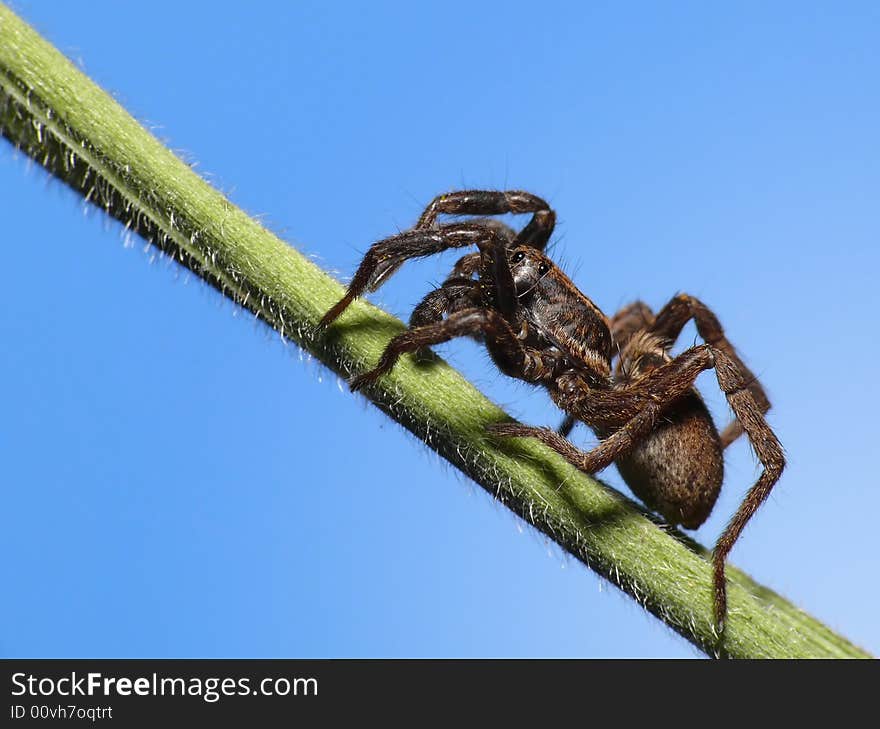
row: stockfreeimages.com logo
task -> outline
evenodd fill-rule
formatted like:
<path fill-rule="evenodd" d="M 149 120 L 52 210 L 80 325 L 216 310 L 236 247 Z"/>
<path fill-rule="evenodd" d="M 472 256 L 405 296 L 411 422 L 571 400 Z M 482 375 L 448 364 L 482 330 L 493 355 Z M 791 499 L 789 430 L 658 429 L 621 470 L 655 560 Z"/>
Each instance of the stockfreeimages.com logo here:
<path fill-rule="evenodd" d="M 34 676 L 30 674 L 16 673 L 12 675 L 12 696 L 55 697 L 97 696 L 106 698 L 138 696 L 184 696 L 199 697 L 211 704 L 223 697 L 240 696 L 316 696 L 318 692 L 318 683 L 315 677 L 304 678 L 268 677 L 252 683 L 249 677 L 232 678 L 170 677 L 161 677 L 156 674 L 134 678 L 109 676 L 96 672 L 79 675 L 75 671 L 59 678 Z"/>

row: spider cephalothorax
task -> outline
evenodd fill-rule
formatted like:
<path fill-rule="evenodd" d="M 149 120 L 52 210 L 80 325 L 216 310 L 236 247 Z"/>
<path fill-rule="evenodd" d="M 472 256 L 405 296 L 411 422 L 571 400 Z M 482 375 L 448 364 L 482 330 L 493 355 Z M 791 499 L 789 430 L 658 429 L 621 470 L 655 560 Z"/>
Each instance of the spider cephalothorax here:
<path fill-rule="evenodd" d="M 784 468 L 783 450 L 763 416 L 770 405 L 760 384 L 740 359 L 713 313 L 695 298 L 680 293 L 655 314 L 640 301 L 621 310 L 610 321 L 543 252 L 553 230 L 555 215 L 544 200 L 526 192 L 462 191 L 439 196 L 426 209 L 413 229 L 374 244 L 367 252 L 343 299 L 326 314 L 321 325 L 329 325 L 357 295 L 376 288 L 407 259 L 473 245 L 479 250 L 461 257 L 442 286 L 429 293 L 413 311 L 409 329 L 391 340 L 375 368 L 351 381 L 353 390 L 365 386 L 390 370 L 401 355 L 461 336 L 481 338 L 496 365 L 508 376 L 542 385 L 567 416 L 563 432 L 578 420 L 591 427 L 601 440 L 589 453 L 578 450 L 559 432 L 510 422 L 491 425 L 490 431 L 500 437 L 536 437 L 585 473 L 596 473 L 614 461 L 635 494 L 672 524 L 696 529 L 708 516 L 720 491 L 723 474 L 723 449 L 745 431 L 764 469 L 717 542 L 713 556 L 716 623 L 722 631 L 726 614 L 725 560 L 747 522 L 767 496 Z M 693 384 L 698 374 L 712 368 L 736 418 L 720 435 Z M 532 220 L 518 233 L 492 218 L 436 225 L 439 214 L 486 216 L 507 213 L 532 213 Z M 704 342 L 673 357 L 669 351 L 686 323 L 692 319 Z"/>

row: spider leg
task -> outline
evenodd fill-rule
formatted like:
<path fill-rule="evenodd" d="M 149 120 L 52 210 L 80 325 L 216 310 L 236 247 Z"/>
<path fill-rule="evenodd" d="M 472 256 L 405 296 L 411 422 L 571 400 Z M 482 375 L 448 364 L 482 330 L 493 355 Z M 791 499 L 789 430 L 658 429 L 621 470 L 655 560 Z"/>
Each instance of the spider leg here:
<path fill-rule="evenodd" d="M 464 255 L 456 262 L 444 283 L 454 279 L 471 279 L 479 270 L 482 257 L 480 252 L 475 252 Z"/>
<path fill-rule="evenodd" d="M 465 254 L 455 264 L 441 287 L 429 293 L 416 307 L 410 316 L 409 327 L 421 326 L 442 320 L 443 316 L 462 309 L 479 307 L 481 303 L 479 283 L 472 277 L 480 271 L 483 260 L 483 251 Z M 507 246 L 513 242 L 517 234 L 513 229 L 500 221 L 489 218 L 468 220 L 469 225 L 481 225 L 496 231 L 505 238 Z M 501 241 L 497 237 L 491 239 L 499 248 Z"/>
<path fill-rule="evenodd" d="M 455 279 L 472 279 L 480 270 L 482 259 L 482 255 L 479 251 L 463 255 L 455 264 L 443 284 L 451 283 Z M 472 225 L 481 225 L 496 231 L 506 238 L 508 246 L 512 244 L 516 238 L 517 232 L 499 220 L 488 218 L 475 218 L 466 222 Z"/>
<path fill-rule="evenodd" d="M 406 260 L 438 253 L 452 248 L 465 247 L 488 239 L 503 238 L 501 233 L 483 225 L 466 223 L 443 225 L 436 229 L 407 231 L 379 241 L 370 247 L 352 279 L 343 298 L 324 315 L 319 326 L 326 327 L 336 319 L 349 305 L 352 301 L 367 290 L 375 290 Z"/>
<path fill-rule="evenodd" d="M 655 320 L 651 326 L 650 331 L 673 342 L 677 339 L 686 323 L 693 318 L 699 335 L 706 343 L 723 352 L 735 362 L 754 400 L 763 415 L 772 405 L 757 378 L 743 362 L 727 338 L 719 321 L 713 312 L 699 300 L 687 294 L 678 294 L 657 313 Z M 738 419 L 734 419 L 721 432 L 721 444 L 724 449 L 735 441 L 745 430 Z"/>
<path fill-rule="evenodd" d="M 514 231 L 499 221 L 488 219 L 478 221 L 483 225 L 498 232 L 505 240 L 498 235 L 490 237 L 489 242 L 479 242 L 480 251 L 468 254 L 459 259 L 442 286 L 426 295 L 413 311 L 409 323 L 410 329 L 443 321 L 443 317 L 460 311 L 484 306 L 485 284 L 472 278 L 473 274 L 481 271 L 485 255 L 493 273 L 495 307 L 507 321 L 511 320 L 517 306 L 516 289 L 507 256 L 507 245 L 515 235 Z M 475 333 L 473 338 L 480 339 Z"/>
<path fill-rule="evenodd" d="M 469 224 L 481 225 L 487 228 L 494 230 L 507 240 L 508 244 L 512 245 L 516 239 L 518 234 L 513 228 L 502 221 L 491 217 L 475 217 L 467 220 Z"/>
<path fill-rule="evenodd" d="M 741 504 L 716 543 L 713 553 L 713 571 L 714 575 L 716 620 L 722 631 L 726 609 L 726 587 L 724 567 L 727 556 L 748 522 L 768 496 L 784 469 L 785 459 L 782 447 L 763 415 L 766 410 L 754 395 L 753 377 L 748 370 L 743 371 L 738 359 L 719 349 L 713 349 L 717 379 L 737 419 L 748 438 L 763 468 L 757 482 L 750 488 Z"/>
<path fill-rule="evenodd" d="M 612 316 L 609 323 L 614 342 L 619 351 L 624 349 L 629 341 L 636 332 L 644 330 L 649 330 L 654 326 L 655 316 L 649 307 L 641 301 L 636 301 L 623 307 Z"/>
<path fill-rule="evenodd" d="M 554 399 L 569 412 L 569 416 L 600 430 L 612 431 L 598 445 L 588 452 L 579 450 L 558 433 L 546 428 L 533 428 L 516 424 L 501 424 L 491 427 L 492 433 L 514 437 L 534 436 L 556 451 L 577 468 L 591 474 L 598 472 L 629 452 L 639 440 L 651 432 L 663 411 L 689 391 L 700 372 L 713 367 L 714 361 L 711 349 L 708 345 L 702 345 L 688 350 L 674 360 L 659 367 L 634 383 L 611 389 L 591 389 L 581 380 L 574 379 L 568 392 L 556 393 Z"/>
<path fill-rule="evenodd" d="M 522 244 L 544 250 L 555 226 L 555 213 L 543 199 L 525 191 L 500 191 L 466 190 L 451 192 L 437 196 L 426 208 L 419 219 L 416 228 L 428 228 L 433 227 L 439 215 L 475 215 L 482 216 L 491 215 L 532 213 L 532 218 L 516 238 L 516 245 Z"/>
<path fill-rule="evenodd" d="M 414 309 L 410 317 L 409 328 L 416 328 L 442 321 L 444 316 L 465 309 L 478 307 L 480 303 L 479 296 L 479 283 L 473 280 L 457 278 L 450 276 L 442 286 L 428 293 Z"/>
<path fill-rule="evenodd" d="M 501 423 L 488 426 L 487 430 L 494 435 L 508 437 L 534 437 L 558 453 L 570 463 L 586 473 L 593 474 L 604 469 L 619 457 L 629 451 L 638 441 L 652 430 L 660 411 L 659 406 L 655 403 L 646 407 L 625 425 L 603 440 L 594 448 L 588 452 L 582 451 L 573 445 L 561 434 L 549 428 L 528 426 L 517 423 Z"/>
<path fill-rule="evenodd" d="M 567 411 L 594 428 L 614 431 L 589 453 L 578 450 L 559 435 L 548 429 L 535 429 L 515 424 L 503 424 L 491 427 L 493 432 L 500 435 L 537 437 L 575 466 L 589 473 L 597 471 L 624 455 L 643 437 L 651 432 L 658 417 L 691 389 L 700 372 L 714 367 L 719 385 L 754 449 L 762 466 L 762 471 L 716 543 L 712 558 L 716 625 L 723 631 L 727 607 L 724 569 L 727 556 L 748 522 L 769 494 L 784 469 L 785 461 L 781 445 L 764 418 L 762 408 L 754 396 L 750 379 L 743 371 L 737 359 L 720 349 L 706 343 L 692 348 L 634 381 L 619 385 L 611 390 L 591 390 L 574 376 L 567 389 L 554 397 Z"/>
<path fill-rule="evenodd" d="M 563 420 L 557 428 L 556 432 L 564 438 L 568 437 L 577 423 L 577 419 L 570 415 L 566 415 Z"/>
<path fill-rule="evenodd" d="M 637 301 L 620 309 L 614 316 L 609 319 L 609 327 L 612 337 L 614 349 L 618 355 L 637 331 L 646 330 L 654 324 L 654 316 L 650 309 L 642 301 Z M 555 431 L 561 436 L 567 438 L 577 424 L 578 419 L 568 413 Z"/>
<path fill-rule="evenodd" d="M 560 364 L 559 358 L 544 351 L 524 346 L 501 314 L 495 310 L 475 308 L 453 313 L 444 320 L 405 331 L 390 341 L 374 369 L 351 380 L 351 389 L 354 391 L 374 382 L 381 376 L 392 369 L 402 354 L 409 353 L 462 336 L 479 336 L 484 339 L 495 362 L 504 373 L 526 381 L 535 382 L 551 378 Z"/>
<path fill-rule="evenodd" d="M 611 332 L 614 348 L 618 355 L 637 331 L 648 329 L 654 322 L 654 316 L 649 307 L 639 300 L 620 309 L 609 321 L 609 328 Z M 567 439 L 579 420 L 571 415 L 567 415 L 558 427 L 556 432 Z"/>
<path fill-rule="evenodd" d="M 719 386 L 724 393 L 736 419 L 752 446 L 762 467 L 761 473 L 747 494 L 716 543 L 712 558 L 716 625 L 722 633 L 727 610 L 725 568 L 726 558 L 748 522 L 767 497 L 778 480 L 785 466 L 785 457 L 780 443 L 764 417 L 766 400 L 762 401 L 755 397 L 755 378 L 734 354 L 712 343 L 691 348 L 672 360 L 631 383 L 620 386 L 612 392 L 621 395 L 626 399 L 653 394 L 661 404 L 660 413 L 692 387 L 700 370 L 714 368 Z M 711 337 L 717 342 L 722 341 L 723 335 L 718 327 Z M 622 447 L 631 443 L 625 438 Z M 703 321 L 702 332 L 707 331 Z"/>

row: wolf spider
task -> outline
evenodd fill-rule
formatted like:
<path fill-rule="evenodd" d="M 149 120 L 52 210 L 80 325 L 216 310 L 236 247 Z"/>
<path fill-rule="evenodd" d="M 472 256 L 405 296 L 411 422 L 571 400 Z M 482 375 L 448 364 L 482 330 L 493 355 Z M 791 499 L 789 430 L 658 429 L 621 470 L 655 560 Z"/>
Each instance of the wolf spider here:
<path fill-rule="evenodd" d="M 718 539 L 713 552 L 714 614 L 719 637 L 723 632 L 727 609 L 724 567 L 728 554 L 751 517 L 769 494 L 785 466 L 782 447 L 763 416 L 770 406 L 763 389 L 728 341 L 715 315 L 696 298 L 680 293 L 655 314 L 640 301 L 623 308 L 611 320 L 571 282 L 543 251 L 553 231 L 556 215 L 543 199 L 522 191 L 459 191 L 436 197 L 425 210 L 413 229 L 377 242 L 367 252 L 342 299 L 323 318 L 320 325 L 327 326 L 364 290 L 375 290 L 406 260 L 475 244 L 479 250 L 460 257 L 443 285 L 427 294 L 412 312 L 409 329 L 391 340 L 374 369 L 351 380 L 355 391 L 388 372 L 400 356 L 464 335 L 482 340 L 497 367 L 508 376 L 543 386 L 568 417 L 563 429 L 580 420 L 594 430 L 601 443 L 584 453 L 554 430 L 513 423 L 497 423 L 488 429 L 498 437 L 535 437 L 585 473 L 594 474 L 616 461 L 622 477 L 648 507 L 661 514 L 670 525 L 693 529 L 705 522 L 719 494 L 723 477 L 723 449 L 745 432 L 764 469 Z M 720 435 L 694 384 L 699 373 L 712 368 L 735 416 Z M 531 213 L 531 221 L 518 233 L 496 220 L 485 218 L 437 225 L 439 215 L 491 216 L 509 213 Z M 673 357 L 669 351 L 686 323 L 692 319 L 703 342 Z"/>

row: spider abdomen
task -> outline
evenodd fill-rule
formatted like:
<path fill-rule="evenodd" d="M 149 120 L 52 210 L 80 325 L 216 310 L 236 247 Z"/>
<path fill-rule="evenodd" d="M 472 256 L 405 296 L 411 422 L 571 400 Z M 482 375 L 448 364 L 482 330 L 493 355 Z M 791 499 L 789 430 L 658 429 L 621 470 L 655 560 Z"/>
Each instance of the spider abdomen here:
<path fill-rule="evenodd" d="M 648 508 L 659 513 L 672 525 L 680 525 L 689 529 L 698 528 L 708 517 L 719 494 L 723 479 L 723 452 L 718 433 L 707 408 L 698 394 L 693 392 L 682 399 L 662 416 L 655 429 L 626 455 L 617 459 L 616 463 L 620 474 L 632 491 Z"/>

